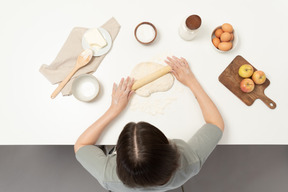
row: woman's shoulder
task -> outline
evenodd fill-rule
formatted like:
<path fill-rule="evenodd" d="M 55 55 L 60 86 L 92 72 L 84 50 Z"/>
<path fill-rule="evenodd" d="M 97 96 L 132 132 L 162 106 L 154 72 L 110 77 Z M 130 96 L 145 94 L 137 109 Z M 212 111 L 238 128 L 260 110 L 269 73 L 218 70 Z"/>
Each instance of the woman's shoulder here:
<path fill-rule="evenodd" d="M 189 144 L 185 141 L 181 139 L 173 139 L 169 141 L 174 144 L 176 146 L 177 150 L 180 155 L 180 165 L 183 167 L 192 165 L 194 166 L 199 163 L 199 159 L 195 153 L 191 148 Z"/>

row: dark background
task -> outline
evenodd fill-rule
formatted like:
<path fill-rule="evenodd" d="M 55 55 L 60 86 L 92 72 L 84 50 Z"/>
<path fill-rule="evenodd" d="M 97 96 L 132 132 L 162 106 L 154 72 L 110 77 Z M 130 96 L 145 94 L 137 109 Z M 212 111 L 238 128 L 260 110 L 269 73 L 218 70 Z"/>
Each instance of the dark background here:
<path fill-rule="evenodd" d="M 218 145 L 209 157 L 198 175 L 190 179 L 184 186 L 184 192 L 268 192 L 288 192 L 288 145 Z M 0 146 L 0 192 L 102 192 L 106 191 L 99 184 L 77 161 L 75 157 L 72 145 L 62 146 L 8 146 Z M 181 188 L 169 192 L 182 192 Z"/>

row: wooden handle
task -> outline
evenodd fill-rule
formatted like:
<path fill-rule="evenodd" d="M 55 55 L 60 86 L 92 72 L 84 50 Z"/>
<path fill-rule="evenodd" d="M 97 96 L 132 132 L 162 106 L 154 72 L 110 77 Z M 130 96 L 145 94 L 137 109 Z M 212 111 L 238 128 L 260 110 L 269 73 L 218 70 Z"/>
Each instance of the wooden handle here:
<path fill-rule="evenodd" d="M 51 96 L 52 99 L 54 99 L 60 92 L 72 77 L 76 72 L 78 69 L 76 68 L 74 68 L 70 73 L 58 86 L 54 91 Z"/>
<path fill-rule="evenodd" d="M 260 99 L 271 109 L 275 109 L 276 107 L 276 103 L 265 95 L 266 94 L 264 94 L 260 96 L 259 94 L 259 99 Z"/>
<path fill-rule="evenodd" d="M 145 85 L 153 81 L 170 72 L 171 71 L 171 67 L 170 66 L 166 66 L 162 68 L 157 71 L 154 71 L 156 72 L 150 74 L 143 78 L 138 80 L 133 84 L 132 89 L 132 90 L 136 90 Z"/>

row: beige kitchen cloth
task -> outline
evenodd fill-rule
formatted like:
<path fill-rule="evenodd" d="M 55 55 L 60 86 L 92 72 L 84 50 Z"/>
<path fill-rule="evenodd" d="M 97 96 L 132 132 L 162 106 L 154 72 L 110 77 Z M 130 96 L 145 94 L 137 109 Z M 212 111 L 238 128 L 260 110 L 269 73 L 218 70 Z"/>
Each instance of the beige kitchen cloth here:
<path fill-rule="evenodd" d="M 39 70 L 52 84 L 60 83 L 70 73 L 74 67 L 77 59 L 80 53 L 84 50 L 82 46 L 82 38 L 83 34 L 87 31 L 87 28 L 75 27 L 71 32 L 63 46 L 55 59 L 50 65 L 43 64 Z M 71 91 L 73 80 L 78 76 L 82 74 L 91 73 L 95 72 L 107 53 L 100 56 L 95 56 L 91 59 L 90 63 L 76 72 L 72 78 L 61 91 L 64 96 L 71 95 Z M 100 27 L 105 29 L 109 32 L 113 43 L 121 27 L 114 17 L 113 17 Z"/>

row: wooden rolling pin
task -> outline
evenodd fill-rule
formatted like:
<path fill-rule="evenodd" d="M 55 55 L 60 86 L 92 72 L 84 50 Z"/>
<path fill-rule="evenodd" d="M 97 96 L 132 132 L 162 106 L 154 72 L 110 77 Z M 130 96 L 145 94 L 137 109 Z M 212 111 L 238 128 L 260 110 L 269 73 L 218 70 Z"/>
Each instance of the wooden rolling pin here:
<path fill-rule="evenodd" d="M 136 90 L 145 85 L 165 75 L 171 71 L 172 70 L 170 66 L 166 66 L 162 68 L 157 71 L 154 72 L 138 80 L 136 80 L 132 87 L 132 90 Z"/>

